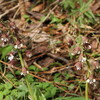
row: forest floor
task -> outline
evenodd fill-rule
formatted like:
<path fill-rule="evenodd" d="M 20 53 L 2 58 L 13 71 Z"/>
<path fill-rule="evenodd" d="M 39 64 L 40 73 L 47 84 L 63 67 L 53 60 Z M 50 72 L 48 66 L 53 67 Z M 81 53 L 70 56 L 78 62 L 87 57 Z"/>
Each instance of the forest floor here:
<path fill-rule="evenodd" d="M 0 3 L 0 75 L 1 73 L 0 80 L 0 100 L 100 100 L 100 0 L 79 0 L 79 2 L 71 0 L 70 1 L 66 0 L 25 0 L 27 1 L 21 0 L 8 0 L 10 1 L 1 0 Z"/>

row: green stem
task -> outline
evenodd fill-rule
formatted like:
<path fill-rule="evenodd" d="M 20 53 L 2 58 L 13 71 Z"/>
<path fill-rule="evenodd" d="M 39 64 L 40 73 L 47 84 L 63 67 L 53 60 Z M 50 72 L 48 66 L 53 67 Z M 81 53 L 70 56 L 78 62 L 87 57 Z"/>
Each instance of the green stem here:
<path fill-rule="evenodd" d="M 88 100 L 88 94 L 89 90 L 88 92 L 89 86 L 88 87 L 89 84 L 86 80 L 85 89 L 85 96 L 86 100 Z M 86 61 L 88 68 L 87 74 L 87 78 L 88 80 L 91 74 L 90 67 L 90 65 L 87 59 Z"/>
<path fill-rule="evenodd" d="M 24 67 L 24 65 L 21 53 L 18 51 L 18 53 L 20 61 L 22 67 Z"/>
<path fill-rule="evenodd" d="M 85 89 L 85 96 L 86 100 L 88 100 L 88 82 L 86 82 Z"/>
<path fill-rule="evenodd" d="M 33 94 L 32 89 L 29 82 L 28 81 L 27 77 L 26 75 L 25 79 L 29 92 L 32 100 L 37 100 L 34 96 L 34 92 Z"/>

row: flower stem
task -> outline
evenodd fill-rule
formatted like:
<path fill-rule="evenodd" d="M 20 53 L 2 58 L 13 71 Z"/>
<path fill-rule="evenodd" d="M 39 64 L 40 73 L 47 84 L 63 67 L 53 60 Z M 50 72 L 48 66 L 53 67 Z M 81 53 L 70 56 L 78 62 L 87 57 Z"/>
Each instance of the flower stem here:
<path fill-rule="evenodd" d="M 20 61 L 22 67 L 24 67 L 24 65 L 21 53 L 18 51 L 18 53 Z"/>

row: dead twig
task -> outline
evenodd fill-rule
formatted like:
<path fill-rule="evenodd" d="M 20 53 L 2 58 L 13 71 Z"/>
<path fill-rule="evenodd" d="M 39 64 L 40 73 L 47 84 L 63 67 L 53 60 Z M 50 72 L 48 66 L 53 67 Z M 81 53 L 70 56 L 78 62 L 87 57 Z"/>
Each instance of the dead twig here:
<path fill-rule="evenodd" d="M 49 12 L 42 22 L 39 24 L 37 26 L 33 31 L 37 30 L 37 28 L 39 28 L 43 23 L 43 22 L 47 21 L 46 20 L 50 15 L 56 8 L 58 5 L 57 5 L 55 6 L 54 6 L 52 10 L 49 11 Z"/>
<path fill-rule="evenodd" d="M 0 19 L 10 12 L 14 10 L 19 7 L 19 4 L 10 9 L 5 11 L 4 13 L 0 15 Z"/>
<path fill-rule="evenodd" d="M 68 64 L 68 60 L 63 57 L 58 56 L 50 53 L 47 53 L 47 55 L 57 60 L 65 62 L 67 64 Z"/>
<path fill-rule="evenodd" d="M 2 3 L 4 0 L 0 0 L 0 4 L 1 2 L 0 6 L 3 6 L 16 1 L 17 0 L 13 0 Z"/>
<path fill-rule="evenodd" d="M 24 21 L 25 21 L 24 17 L 22 16 L 26 14 L 25 11 L 25 6 L 24 2 L 25 4 L 24 0 L 18 0 L 20 7 L 21 5 L 20 10 L 21 20 Z"/>
<path fill-rule="evenodd" d="M 0 73 L 2 76 L 3 77 L 10 83 L 16 88 L 16 86 L 4 75 L 1 71 Z"/>
<path fill-rule="evenodd" d="M 40 65 L 35 62 L 32 63 L 39 69 L 43 71 L 43 69 Z"/>

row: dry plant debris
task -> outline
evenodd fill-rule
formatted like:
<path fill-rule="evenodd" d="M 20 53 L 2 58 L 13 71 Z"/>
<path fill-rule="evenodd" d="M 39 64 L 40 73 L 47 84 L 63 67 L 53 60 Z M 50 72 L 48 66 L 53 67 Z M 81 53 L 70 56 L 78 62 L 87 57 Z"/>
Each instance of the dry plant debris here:
<path fill-rule="evenodd" d="M 71 0 L 70 1 L 66 0 L 51 0 L 53 1 L 47 0 L 8 0 L 10 1 L 1 0 L 0 3 L 0 75 L 1 73 L 0 82 L 0 100 L 59 100 L 100 100 L 100 17 L 99 19 L 100 13 L 100 0 L 79 0 L 79 2 Z M 4 87 L 5 89 L 7 92 L 4 91 Z"/>

